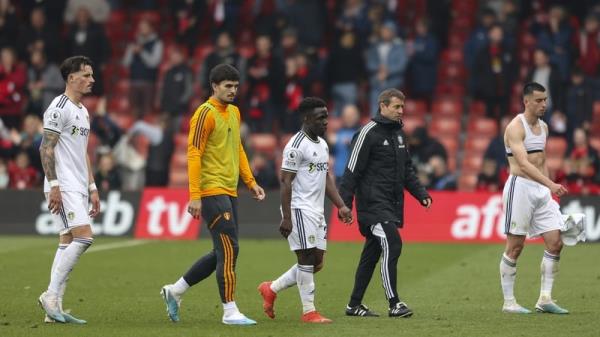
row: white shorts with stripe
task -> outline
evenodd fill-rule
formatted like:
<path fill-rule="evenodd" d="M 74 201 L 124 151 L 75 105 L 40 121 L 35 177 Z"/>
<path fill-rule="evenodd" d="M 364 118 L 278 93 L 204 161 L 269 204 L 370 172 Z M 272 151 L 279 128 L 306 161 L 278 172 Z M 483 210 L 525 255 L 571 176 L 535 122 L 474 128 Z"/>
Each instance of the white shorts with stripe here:
<path fill-rule="evenodd" d="M 58 214 L 52 214 L 53 220 L 58 225 L 60 236 L 68 233 L 75 227 L 86 225 L 90 225 L 91 221 L 89 215 L 89 196 L 79 192 L 65 191 L 61 191 L 61 195 L 63 208 Z M 45 193 L 47 202 L 49 193 Z"/>
<path fill-rule="evenodd" d="M 327 229 L 327 225 L 323 214 L 319 214 L 302 209 L 291 208 L 292 216 L 292 232 L 287 238 L 290 246 L 290 250 L 294 251 L 299 250 L 315 248 L 322 250 L 326 250 Z"/>
<path fill-rule="evenodd" d="M 505 226 L 504 234 L 527 235 L 530 237 L 536 237 L 544 233 L 554 230 L 560 230 L 563 225 L 562 217 L 558 203 L 552 199 L 550 190 L 547 187 L 532 180 L 517 176 L 510 175 L 504 187 L 503 194 L 503 199 Z"/>

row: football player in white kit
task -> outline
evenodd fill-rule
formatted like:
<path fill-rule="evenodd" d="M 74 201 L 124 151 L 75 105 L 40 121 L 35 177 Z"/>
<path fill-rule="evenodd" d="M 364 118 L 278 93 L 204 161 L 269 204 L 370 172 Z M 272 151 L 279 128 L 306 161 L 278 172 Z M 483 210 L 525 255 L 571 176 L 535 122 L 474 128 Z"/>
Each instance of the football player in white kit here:
<path fill-rule="evenodd" d="M 59 245 L 52 265 L 50 282 L 48 288 L 39 298 L 39 303 L 46 313 L 46 322 L 54 322 L 84 324 L 84 320 L 78 319 L 62 310 L 62 301 L 68 276 L 80 257 L 93 242 L 93 236 L 90 217 L 94 217 L 99 213 L 100 207 L 99 195 L 94 180 L 87 149 L 90 124 L 88 110 L 80 103 L 83 95 L 90 93 L 94 82 L 92 64 L 91 60 L 84 56 L 73 56 L 65 60 L 60 68 L 66 86 L 65 93 L 55 98 L 44 113 L 43 122 L 43 138 L 40 148 L 41 160 L 45 174 L 44 191 L 48 204 L 48 208 L 53 215 L 55 223 L 59 226 Z M 92 206 L 89 211 L 89 201 Z"/>
<path fill-rule="evenodd" d="M 281 206 L 282 218 L 280 226 L 280 233 L 289 240 L 290 249 L 297 254 L 297 263 L 275 281 L 261 283 L 258 288 L 263 298 L 263 308 L 268 317 L 275 318 L 273 306 L 277 293 L 294 285 L 298 286 L 303 307 L 302 321 L 309 323 L 331 323 L 330 319 L 324 317 L 315 309 L 314 302 L 315 287 L 313 274 L 322 269 L 324 252 L 326 248 L 327 227 L 324 216 L 324 200 L 325 194 L 338 209 L 338 217 L 347 224 L 352 223 L 352 215 L 350 210 L 343 202 L 328 171 L 329 153 L 328 147 L 323 137 L 326 131 L 328 114 L 325 102 L 319 98 L 307 97 L 299 104 L 298 111 L 303 119 L 302 129 L 290 139 L 284 149 L 281 170 Z"/>
<path fill-rule="evenodd" d="M 541 120 L 546 110 L 547 96 L 546 89 L 540 84 L 533 82 L 525 85 L 523 90 L 524 112 L 515 117 L 506 127 L 504 139 L 510 170 L 510 174 L 503 191 L 503 197 L 505 221 L 506 247 L 500 263 L 501 284 L 504 298 L 503 312 L 526 314 L 532 312 L 517 303 L 514 294 L 514 286 L 516 275 L 516 262 L 523 249 L 526 236 L 534 237 L 541 236 L 545 244 L 545 249 L 541 264 L 541 287 L 540 296 L 535 306 L 536 311 L 566 315 L 568 311 L 560 307 L 552 300 L 551 293 L 554 280 L 558 272 L 558 264 L 562 247 L 560 232 L 563 225 L 558 203 L 552 199 L 551 194 L 561 196 L 568 192 L 565 187 L 549 179 L 546 163 L 545 148 L 549 127 Z"/>

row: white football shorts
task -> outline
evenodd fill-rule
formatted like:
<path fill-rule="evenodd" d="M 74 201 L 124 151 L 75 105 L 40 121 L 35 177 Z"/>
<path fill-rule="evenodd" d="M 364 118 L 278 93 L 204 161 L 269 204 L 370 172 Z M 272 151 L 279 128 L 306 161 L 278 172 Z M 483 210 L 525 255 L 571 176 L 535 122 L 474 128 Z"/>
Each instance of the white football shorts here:
<path fill-rule="evenodd" d="M 530 237 L 537 237 L 544 233 L 554 230 L 560 230 L 563 226 L 563 222 L 558 203 L 552 199 L 551 193 L 549 188 L 532 180 L 517 176 L 510 175 L 503 189 L 503 202 L 505 225 L 504 234 L 527 235 Z"/>
<path fill-rule="evenodd" d="M 290 250 L 294 251 L 299 250 L 315 248 L 322 250 L 326 250 L 327 229 L 327 225 L 323 214 L 319 214 L 302 209 L 297 209 L 291 208 L 292 216 L 292 231 L 287 238 L 290 246 Z"/>
<path fill-rule="evenodd" d="M 69 233 L 74 227 L 77 227 L 91 224 L 91 220 L 89 216 L 89 196 L 79 192 L 65 191 L 61 191 L 61 193 L 63 208 L 58 214 L 52 214 L 55 223 L 58 224 L 59 234 L 62 235 Z M 47 202 L 49 193 L 45 193 Z"/>

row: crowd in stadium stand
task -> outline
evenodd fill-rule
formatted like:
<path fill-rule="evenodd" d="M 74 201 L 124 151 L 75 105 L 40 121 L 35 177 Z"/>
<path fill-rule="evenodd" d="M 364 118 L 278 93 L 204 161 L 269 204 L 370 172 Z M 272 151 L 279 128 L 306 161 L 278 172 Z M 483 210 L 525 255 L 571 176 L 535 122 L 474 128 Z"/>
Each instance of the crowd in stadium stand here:
<path fill-rule="evenodd" d="M 0 188 L 37 188 L 44 179 L 38 149 L 42 135 L 41 116 L 51 100 L 65 90 L 58 66 L 65 57 L 82 54 L 91 58 L 95 65 L 93 94 L 83 100 L 91 115 L 90 153 L 96 169 L 96 182 L 100 189 L 138 190 L 144 186 L 187 186 L 186 151 L 189 117 L 209 95 L 208 71 L 222 61 L 236 66 L 243 77 L 237 102 L 243 114 L 245 143 L 253 171 L 262 186 L 276 188 L 281 149 L 302 124 L 295 111 L 303 96 L 326 97 L 331 115 L 327 137 L 332 151 L 332 174 L 341 176 L 352 134 L 377 112 L 377 93 L 388 87 L 401 88 L 407 95 L 404 122 L 413 159 L 418 167 L 420 180 L 430 189 L 500 191 L 508 174 L 502 135 L 508 119 L 522 111 L 521 92 L 524 82 L 537 81 L 548 89 L 548 110 L 544 118 L 550 129 L 546 155 L 551 177 L 577 193 L 600 193 L 600 89 L 600 1 L 499 0 L 121 0 L 0 0 Z"/>

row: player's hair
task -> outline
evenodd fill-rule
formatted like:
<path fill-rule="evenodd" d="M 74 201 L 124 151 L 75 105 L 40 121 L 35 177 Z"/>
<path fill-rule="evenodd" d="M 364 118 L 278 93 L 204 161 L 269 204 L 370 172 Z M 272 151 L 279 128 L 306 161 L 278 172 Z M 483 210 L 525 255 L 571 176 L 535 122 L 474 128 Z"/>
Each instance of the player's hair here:
<path fill-rule="evenodd" d="M 390 103 L 392 98 L 395 97 L 403 101 L 405 100 L 405 96 L 400 90 L 393 88 L 392 88 L 384 90 L 379 96 L 378 99 L 378 103 L 384 103 L 387 107 Z"/>
<path fill-rule="evenodd" d="M 89 57 L 79 55 L 77 56 L 73 56 L 68 58 L 64 60 L 60 67 L 60 71 L 64 81 L 66 82 L 70 74 L 75 73 L 81 70 L 82 66 L 88 65 L 93 67 L 93 63 Z"/>
<path fill-rule="evenodd" d="M 298 111 L 301 116 L 304 116 L 311 112 L 312 112 L 317 108 L 326 107 L 326 102 L 320 98 L 316 97 L 305 97 L 301 102 L 298 107 Z"/>
<path fill-rule="evenodd" d="M 228 64 L 223 63 L 216 66 L 210 71 L 209 78 L 211 84 L 213 83 L 218 84 L 224 81 L 240 81 L 240 74 L 238 70 L 234 67 Z"/>
<path fill-rule="evenodd" d="M 535 91 L 541 92 L 545 92 L 547 90 L 542 85 L 536 82 L 530 82 L 526 84 L 525 85 L 523 89 L 523 96 L 527 96 L 532 94 Z"/>

